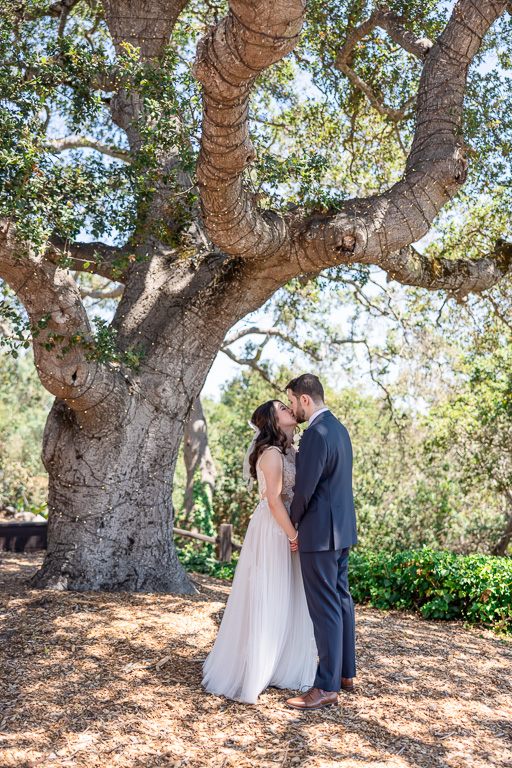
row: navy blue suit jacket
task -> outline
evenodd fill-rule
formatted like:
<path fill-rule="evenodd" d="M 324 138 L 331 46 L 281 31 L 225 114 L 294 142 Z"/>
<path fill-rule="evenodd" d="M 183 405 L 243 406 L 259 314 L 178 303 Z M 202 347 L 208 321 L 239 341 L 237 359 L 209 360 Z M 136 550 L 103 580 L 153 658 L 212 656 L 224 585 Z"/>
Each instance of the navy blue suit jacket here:
<path fill-rule="evenodd" d="M 310 552 L 342 549 L 357 544 L 357 531 L 352 486 L 352 446 L 347 430 L 329 410 L 314 418 L 312 425 L 302 435 L 296 463 L 296 479 L 290 513 L 291 519 L 299 533 L 299 551 Z"/>

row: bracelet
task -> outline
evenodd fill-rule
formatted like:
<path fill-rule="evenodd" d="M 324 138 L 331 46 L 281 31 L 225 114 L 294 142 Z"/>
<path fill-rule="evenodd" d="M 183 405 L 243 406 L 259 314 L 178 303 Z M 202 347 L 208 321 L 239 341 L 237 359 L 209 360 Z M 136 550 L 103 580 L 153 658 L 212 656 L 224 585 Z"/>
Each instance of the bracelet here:
<path fill-rule="evenodd" d="M 289 542 L 293 542 L 297 540 L 298 536 L 298 532 L 297 532 L 294 538 L 290 539 L 289 537 Z"/>

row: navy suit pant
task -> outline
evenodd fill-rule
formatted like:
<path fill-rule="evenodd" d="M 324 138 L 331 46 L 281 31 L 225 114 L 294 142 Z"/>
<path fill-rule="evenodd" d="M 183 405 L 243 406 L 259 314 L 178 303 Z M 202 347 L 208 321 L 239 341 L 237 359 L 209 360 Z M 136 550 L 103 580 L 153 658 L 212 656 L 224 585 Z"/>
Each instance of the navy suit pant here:
<path fill-rule="evenodd" d="M 312 620 L 319 659 L 314 686 L 326 691 L 339 691 L 341 687 L 341 678 L 354 678 L 356 673 L 355 648 L 355 621 L 353 601 L 349 590 L 348 577 L 348 567 L 349 547 L 339 550 L 308 552 L 301 552 L 300 557 L 303 580 L 309 612 Z"/>

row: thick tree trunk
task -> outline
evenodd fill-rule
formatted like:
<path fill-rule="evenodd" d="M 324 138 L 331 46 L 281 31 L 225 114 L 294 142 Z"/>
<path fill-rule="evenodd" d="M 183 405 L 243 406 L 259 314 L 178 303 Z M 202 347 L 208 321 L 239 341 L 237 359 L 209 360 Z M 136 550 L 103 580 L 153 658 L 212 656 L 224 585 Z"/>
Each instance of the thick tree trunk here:
<path fill-rule="evenodd" d="M 49 528 L 47 557 L 33 581 L 34 586 L 60 589 L 152 591 L 190 593 L 195 592 L 178 558 L 173 540 L 172 481 L 182 427 L 181 420 L 166 418 L 160 408 L 136 400 L 117 429 L 105 424 L 104 432 L 85 433 L 71 408 L 57 399 L 49 416 L 45 431 L 42 457 L 49 474 Z"/>
<path fill-rule="evenodd" d="M 150 262 L 132 268 L 114 322 L 119 350 L 133 349 L 140 340 L 146 352 L 138 373 L 117 364 L 104 367 L 97 398 L 94 381 L 84 394 L 80 389 L 84 407 L 66 390 L 66 400 L 56 399 L 45 428 L 42 459 L 49 474 L 49 515 L 48 548 L 44 564 L 32 582 L 34 586 L 60 589 L 154 591 L 190 593 L 194 590 L 176 555 L 172 533 L 174 516 L 171 498 L 175 466 L 186 423 L 215 356 L 229 328 L 247 311 L 245 303 L 222 276 L 233 268 L 220 256 L 211 256 L 192 270 L 180 263 L 170 265 L 155 255 Z M 214 296 L 211 290 L 212 280 L 220 286 Z M 96 367 L 94 362 L 89 363 L 91 378 Z M 109 380 L 112 388 L 104 394 Z"/>

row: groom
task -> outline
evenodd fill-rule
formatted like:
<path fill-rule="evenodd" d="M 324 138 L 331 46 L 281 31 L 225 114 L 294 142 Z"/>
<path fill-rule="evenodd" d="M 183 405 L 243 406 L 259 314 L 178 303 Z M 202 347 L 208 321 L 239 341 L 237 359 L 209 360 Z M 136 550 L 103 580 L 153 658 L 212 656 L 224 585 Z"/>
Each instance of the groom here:
<path fill-rule="evenodd" d="M 347 578 L 349 547 L 357 543 L 356 523 L 352 489 L 352 446 L 347 430 L 325 406 L 323 388 L 319 379 L 311 374 L 304 374 L 289 382 L 286 388 L 291 410 L 299 424 L 308 420 L 308 429 L 303 433 L 297 458 L 295 487 L 290 514 L 297 531 L 302 575 L 309 611 L 313 624 L 319 660 L 314 686 L 304 694 L 288 700 L 288 706 L 304 710 L 312 710 L 338 703 L 338 691 L 352 691 L 355 674 L 355 630 L 354 609 Z"/>

